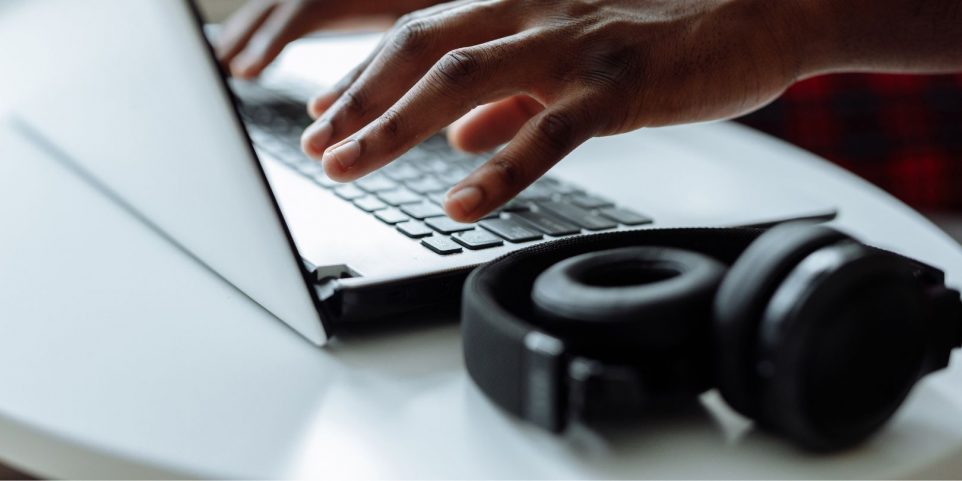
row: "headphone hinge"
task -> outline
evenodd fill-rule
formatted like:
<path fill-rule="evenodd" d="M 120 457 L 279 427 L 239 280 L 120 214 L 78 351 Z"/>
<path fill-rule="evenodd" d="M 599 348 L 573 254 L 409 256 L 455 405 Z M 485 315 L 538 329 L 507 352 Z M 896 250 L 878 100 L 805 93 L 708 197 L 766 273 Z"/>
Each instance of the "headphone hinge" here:
<path fill-rule="evenodd" d="M 936 286 L 929 289 L 928 294 L 932 302 L 932 317 L 929 325 L 928 340 L 928 357 L 924 373 L 932 372 L 947 367 L 952 352 L 955 348 L 962 347 L 962 302 L 959 291 L 943 286 Z"/>
<path fill-rule="evenodd" d="M 570 363 L 568 369 L 568 410 L 570 418 L 587 423 L 615 419 L 620 417 L 637 415 L 639 409 L 645 405 L 646 396 L 635 370 L 625 366 L 609 365 L 588 358 L 576 357 Z"/>
<path fill-rule="evenodd" d="M 524 418 L 535 424 L 553 432 L 561 432 L 565 427 L 565 400 L 562 394 L 562 372 L 565 361 L 565 347 L 562 341 L 552 336 L 536 331 L 530 331 L 524 338 L 525 355 L 524 362 L 525 375 L 522 396 L 522 414 Z"/>

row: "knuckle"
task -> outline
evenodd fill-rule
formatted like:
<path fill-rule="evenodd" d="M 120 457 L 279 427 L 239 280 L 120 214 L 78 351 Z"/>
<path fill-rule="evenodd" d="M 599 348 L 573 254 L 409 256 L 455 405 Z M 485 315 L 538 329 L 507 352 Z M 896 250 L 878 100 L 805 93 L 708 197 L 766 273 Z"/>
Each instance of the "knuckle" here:
<path fill-rule="evenodd" d="M 630 47 L 620 47 L 616 48 L 605 49 L 586 57 L 586 61 L 580 75 L 580 80 L 586 85 L 615 93 L 624 91 L 630 88 L 630 84 L 636 79 L 641 78 L 641 65 L 639 53 Z"/>
<path fill-rule="evenodd" d="M 577 124 L 569 113 L 552 112 L 546 114 L 539 119 L 535 127 L 538 138 L 549 148 L 554 152 L 567 151 L 574 144 L 574 140 L 577 135 Z"/>
<path fill-rule="evenodd" d="M 478 74 L 482 66 L 478 53 L 465 49 L 458 49 L 445 54 L 437 64 L 436 71 L 439 77 L 448 83 L 454 85 L 462 84 Z"/>
<path fill-rule="evenodd" d="M 386 111 L 382 116 L 379 122 L 379 131 L 393 139 L 398 137 L 402 130 L 402 119 L 398 111 L 392 108 Z"/>
<path fill-rule="evenodd" d="M 394 49 L 398 54 L 406 56 L 415 56 L 424 51 L 429 47 L 434 35 L 434 29 L 431 23 L 426 20 L 409 20 L 397 27 L 392 40 Z"/>
<path fill-rule="evenodd" d="M 366 115 L 368 111 L 368 105 L 367 96 L 359 89 L 350 89 L 345 91 L 342 97 L 343 101 L 343 110 L 352 115 L 362 117 Z"/>
<path fill-rule="evenodd" d="M 520 163 L 517 159 L 505 155 L 501 155 L 494 158 L 490 161 L 490 167 L 495 176 L 499 179 L 501 184 L 511 189 L 520 187 L 524 177 L 523 169 Z"/>

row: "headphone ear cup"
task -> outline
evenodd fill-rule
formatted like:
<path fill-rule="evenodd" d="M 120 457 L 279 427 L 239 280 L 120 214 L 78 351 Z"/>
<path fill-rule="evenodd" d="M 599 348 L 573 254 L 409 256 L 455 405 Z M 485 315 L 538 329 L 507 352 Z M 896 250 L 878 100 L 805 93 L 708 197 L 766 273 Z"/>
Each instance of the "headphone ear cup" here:
<path fill-rule="evenodd" d="M 746 416 L 753 417 L 758 411 L 756 363 L 755 358 L 759 326 L 761 317 L 775 290 L 796 265 L 813 252 L 821 248 L 851 238 L 827 226 L 804 223 L 792 223 L 774 227 L 754 241 L 737 260 L 723 280 L 715 299 L 714 320 L 715 378 L 721 394 L 732 407 Z"/>
<path fill-rule="evenodd" d="M 546 328 L 567 338 L 572 342 L 605 347 L 603 351 L 622 351 L 630 353 L 628 357 L 637 357 L 642 352 L 674 352 L 693 339 L 703 339 L 707 342 L 710 335 L 710 320 L 713 300 L 725 271 L 721 263 L 703 254 L 679 249 L 658 247 L 627 247 L 579 255 L 555 264 L 537 277 L 532 290 L 532 301 Z"/>
<path fill-rule="evenodd" d="M 756 350 L 758 410 L 754 417 L 762 425 L 775 430 L 807 448 L 819 451 L 832 451 L 848 447 L 862 441 L 886 422 L 921 375 L 926 349 L 925 325 L 931 310 L 915 267 L 899 257 L 873 249 L 851 240 L 825 247 L 811 254 L 796 267 L 780 285 L 762 316 Z"/>

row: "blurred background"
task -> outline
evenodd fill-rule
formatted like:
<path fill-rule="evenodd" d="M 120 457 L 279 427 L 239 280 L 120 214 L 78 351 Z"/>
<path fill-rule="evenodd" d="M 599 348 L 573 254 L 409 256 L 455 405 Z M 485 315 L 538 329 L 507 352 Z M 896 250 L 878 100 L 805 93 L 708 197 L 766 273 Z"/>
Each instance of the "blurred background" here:
<path fill-rule="evenodd" d="M 798 83 L 772 104 L 738 121 L 781 138 L 830 160 L 870 181 L 928 216 L 957 239 L 962 239 L 962 172 L 962 74 L 926 76 L 856 74 L 817 77 Z"/>

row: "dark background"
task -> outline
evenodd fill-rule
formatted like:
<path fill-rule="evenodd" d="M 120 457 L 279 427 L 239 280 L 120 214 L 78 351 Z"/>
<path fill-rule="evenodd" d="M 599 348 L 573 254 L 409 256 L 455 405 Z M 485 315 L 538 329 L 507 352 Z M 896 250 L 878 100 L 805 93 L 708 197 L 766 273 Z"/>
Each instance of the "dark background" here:
<path fill-rule="evenodd" d="M 927 215 L 951 234 L 962 234 L 962 97 L 962 74 L 928 76 L 896 75 L 846 74 L 817 77 L 798 83 L 772 104 L 739 120 L 743 123 L 781 138 L 830 160 L 875 184 Z"/>

